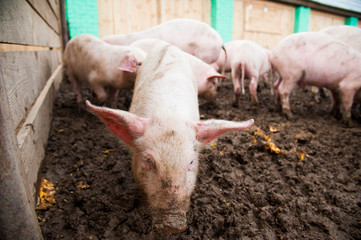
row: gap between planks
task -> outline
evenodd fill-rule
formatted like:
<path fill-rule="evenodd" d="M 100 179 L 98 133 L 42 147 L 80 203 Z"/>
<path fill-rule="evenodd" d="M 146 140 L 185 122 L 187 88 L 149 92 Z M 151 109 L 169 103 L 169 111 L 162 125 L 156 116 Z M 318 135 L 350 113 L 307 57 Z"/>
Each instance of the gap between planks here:
<path fill-rule="evenodd" d="M 4 52 L 19 51 L 47 51 L 58 50 L 61 49 L 56 47 L 56 48 L 44 46 L 40 46 L 26 45 L 16 44 L 0 43 L 0 52 Z"/>

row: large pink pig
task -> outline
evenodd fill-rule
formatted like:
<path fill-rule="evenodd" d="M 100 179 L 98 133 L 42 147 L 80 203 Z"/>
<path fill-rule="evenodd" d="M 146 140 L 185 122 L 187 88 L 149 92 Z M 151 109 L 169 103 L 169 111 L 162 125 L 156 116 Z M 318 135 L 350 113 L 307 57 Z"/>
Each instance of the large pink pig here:
<path fill-rule="evenodd" d="M 74 91 L 77 95 L 77 99 L 78 105 L 82 100 L 82 83 L 89 82 L 91 89 L 96 94 L 99 101 L 104 102 L 108 97 L 105 87 L 109 88 L 110 95 L 109 102 L 111 107 L 115 107 L 116 103 L 116 99 L 119 89 L 128 89 L 133 88 L 137 70 L 146 56 L 146 54 L 143 50 L 127 46 L 113 46 L 89 34 L 81 34 L 71 39 L 67 44 L 63 56 L 63 62 L 66 73 L 73 85 Z"/>
<path fill-rule="evenodd" d="M 355 27 L 356 26 L 340 25 L 336 25 L 334 26 L 330 26 L 323 29 L 319 32 L 322 32 L 329 35 L 351 47 L 361 52 L 361 28 Z M 320 103 L 321 96 L 325 96 L 326 94 L 323 88 L 320 89 L 320 90 L 316 87 L 312 86 L 311 88 L 313 93 L 315 94 L 315 98 L 316 102 Z"/>
<path fill-rule="evenodd" d="M 333 26 L 327 27 L 319 31 L 325 33 L 335 38 L 340 41 L 344 42 L 347 45 L 361 52 L 361 28 L 352 26 L 342 25 L 335 25 L 337 26 Z"/>
<path fill-rule="evenodd" d="M 221 37 L 216 30 L 207 24 L 196 20 L 179 18 L 181 19 L 174 19 L 163 23 L 144 31 L 137 32 L 129 34 L 124 34 L 110 35 L 103 38 L 103 40 L 111 44 L 124 45 L 129 45 L 138 40 L 146 38 L 153 38 L 162 40 L 172 44 L 189 53 L 199 58 L 208 64 L 216 61 L 221 50 L 223 42 Z"/>
<path fill-rule="evenodd" d="M 301 87 L 308 85 L 327 88 L 332 92 L 333 100 L 333 113 L 337 114 L 342 113 L 343 121 L 347 124 L 351 124 L 351 114 L 350 110 L 356 93 L 361 90 L 361 53 L 326 34 L 318 32 L 309 32 L 307 33 L 298 33 L 290 35 L 284 39 L 272 50 L 271 57 L 271 62 L 274 69 L 279 73 L 280 77 L 274 85 L 276 99 L 278 100 L 278 93 L 280 98 L 283 112 L 288 118 L 292 117 L 290 109 L 289 98 L 291 91 L 297 83 Z"/>
<path fill-rule="evenodd" d="M 218 79 L 224 79 L 225 77 L 221 75 L 210 65 L 204 62 L 198 58 L 186 52 L 182 51 L 185 56 L 190 64 L 193 71 L 196 77 L 198 85 L 198 91 L 199 97 L 203 98 L 209 101 L 214 103 L 216 100 L 217 89 L 218 83 Z M 141 39 L 131 44 L 130 46 L 136 47 L 141 49 L 147 53 L 149 53 L 155 45 L 159 42 L 167 43 L 163 41 L 158 39 Z"/>
<path fill-rule="evenodd" d="M 249 87 L 252 99 L 254 102 L 258 103 L 257 90 L 259 79 L 261 77 L 263 77 L 265 82 L 268 82 L 267 75 L 271 68 L 270 59 L 269 61 L 270 54 L 269 50 L 262 47 L 254 41 L 246 40 L 233 40 L 235 41 L 227 42 L 224 46 L 227 53 L 227 59 L 225 65 L 225 71 L 231 71 L 232 78 L 234 86 L 235 95 L 233 104 L 236 106 L 238 105 L 238 99 L 242 88 L 242 95 L 245 92 L 244 87 L 244 80 L 246 76 L 251 79 Z M 212 64 L 219 72 L 225 60 L 225 55 L 221 52 L 219 57 L 216 62 Z M 241 80 L 241 86 L 240 83 L 240 78 Z"/>
<path fill-rule="evenodd" d="M 168 44 L 159 43 L 155 46 L 143 63 L 137 76 L 132 102 L 129 112 L 94 106 L 87 102 L 87 104 L 122 141 L 130 147 L 132 154 L 132 166 L 133 174 L 140 188 L 145 195 L 153 220 L 153 228 L 160 231 L 171 232 L 180 232 L 186 229 L 186 213 L 189 207 L 191 194 L 194 188 L 197 176 L 198 166 L 198 150 L 200 145 L 208 143 L 230 130 L 247 128 L 253 124 L 253 119 L 243 122 L 235 122 L 219 120 L 200 121 L 197 97 L 197 84 L 196 77 L 185 55 L 177 48 Z"/>

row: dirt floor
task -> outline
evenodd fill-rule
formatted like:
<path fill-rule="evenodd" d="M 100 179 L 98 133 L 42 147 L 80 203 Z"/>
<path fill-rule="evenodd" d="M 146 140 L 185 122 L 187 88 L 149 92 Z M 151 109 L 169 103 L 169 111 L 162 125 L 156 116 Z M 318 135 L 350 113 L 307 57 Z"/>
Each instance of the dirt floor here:
<path fill-rule="evenodd" d="M 231 239 L 361 239 L 361 123 L 355 120 L 353 128 L 348 128 L 329 114 L 331 100 L 326 98 L 319 104 L 315 103 L 309 90 L 296 89 L 291 96 L 291 105 L 294 121 L 287 121 L 277 112 L 268 88 L 258 93 L 260 103 L 258 108 L 251 106 L 248 88 L 245 96 L 241 96 L 239 109 L 232 107 L 233 87 L 231 81 L 225 80 L 220 87 L 216 106 L 201 102 L 200 111 L 202 119 L 213 118 L 231 120 L 255 119 L 255 126 L 246 131 L 235 131 L 222 136 L 215 142 L 206 146 L 200 153 L 200 166 L 198 179 L 187 216 L 189 229 L 179 234 L 161 234 L 152 231 L 150 217 L 132 176 L 129 151 L 98 119 L 84 109 L 78 113 L 75 97 L 68 82 L 64 81 L 56 99 L 50 135 L 39 179 L 44 177 L 55 185 L 55 202 L 46 210 L 37 210 L 38 218 L 45 239 Z M 129 107 L 131 94 L 122 91 L 118 100 L 118 108 L 125 110 Z M 86 98 L 95 101 L 88 90 L 84 90 Z"/>

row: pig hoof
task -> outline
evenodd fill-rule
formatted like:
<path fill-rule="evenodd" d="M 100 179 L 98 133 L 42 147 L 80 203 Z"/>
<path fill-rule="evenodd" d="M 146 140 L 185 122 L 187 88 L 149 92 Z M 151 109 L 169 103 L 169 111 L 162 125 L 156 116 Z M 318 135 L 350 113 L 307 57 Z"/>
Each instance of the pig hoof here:
<path fill-rule="evenodd" d="M 343 123 L 346 127 L 352 128 L 353 127 L 353 123 L 351 119 L 345 119 L 344 118 Z"/>
<path fill-rule="evenodd" d="M 292 120 L 293 118 L 293 117 L 289 109 L 283 109 L 283 114 L 287 119 L 288 120 Z"/>
<path fill-rule="evenodd" d="M 320 95 L 319 97 L 317 94 L 314 98 L 314 99 L 316 103 L 320 103 L 321 101 Z"/>

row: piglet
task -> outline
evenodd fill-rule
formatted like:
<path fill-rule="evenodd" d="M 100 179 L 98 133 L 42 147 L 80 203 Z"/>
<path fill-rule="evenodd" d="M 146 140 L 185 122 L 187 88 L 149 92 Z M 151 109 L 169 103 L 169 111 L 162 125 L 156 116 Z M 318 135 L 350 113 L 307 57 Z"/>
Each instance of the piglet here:
<path fill-rule="evenodd" d="M 186 52 L 182 51 L 185 56 L 190 64 L 193 72 L 194 72 L 198 85 L 198 93 L 200 97 L 210 102 L 215 103 L 216 102 L 217 88 L 219 79 L 224 79 L 225 77 L 221 75 L 210 65 L 204 62 L 198 58 Z M 131 44 L 130 46 L 136 47 L 143 50 L 147 53 L 149 53 L 155 45 L 159 42 L 163 42 L 164 45 L 167 42 L 157 39 L 141 39 Z"/>
<path fill-rule="evenodd" d="M 189 53 L 199 58 L 207 63 L 211 63 L 217 60 L 219 54 L 222 48 L 223 40 L 217 31 L 207 24 L 203 22 L 191 19 L 180 18 L 167 21 L 151 28 L 143 31 L 126 34 L 109 35 L 103 38 L 103 40 L 111 44 L 122 45 L 129 45 L 138 40 L 146 38 L 153 38 L 162 40 L 172 44 Z"/>
<path fill-rule="evenodd" d="M 138 73 L 135 84 L 134 94 L 129 112 L 94 106 L 87 101 L 87 105 L 124 143 L 130 147 L 132 155 L 132 169 L 134 177 L 145 197 L 151 214 L 154 230 L 173 233 L 180 232 L 186 229 L 186 213 L 189 207 L 191 194 L 195 186 L 198 169 L 198 150 L 200 146 L 208 143 L 230 130 L 248 128 L 254 123 L 253 119 L 242 122 L 235 122 L 219 120 L 200 121 L 197 96 L 198 88 L 196 77 L 188 60 L 179 48 L 160 42 L 154 46 L 152 51 L 148 55 Z"/>
<path fill-rule="evenodd" d="M 290 109 L 289 98 L 291 91 L 297 83 L 302 88 L 308 85 L 327 88 L 331 91 L 333 99 L 333 108 L 332 112 L 337 115 L 342 114 L 343 122 L 350 126 L 351 122 L 351 107 L 356 93 L 360 91 L 361 87 L 361 53 L 328 35 L 320 32 L 309 32 L 305 33 L 298 33 L 290 35 L 284 39 L 272 50 L 271 57 L 271 62 L 275 71 L 277 71 L 280 77 L 277 81 L 274 86 L 276 100 L 280 97 L 283 112 L 288 119 L 292 117 Z"/>
<path fill-rule="evenodd" d="M 89 34 L 81 34 L 71 39 L 67 44 L 63 56 L 63 62 L 66 74 L 73 85 L 73 89 L 77 96 L 78 105 L 82 100 L 82 86 L 84 82 L 88 82 L 92 90 L 101 104 L 107 99 L 107 93 L 105 89 L 107 86 L 109 89 L 109 105 L 114 108 L 116 105 L 116 99 L 119 89 L 129 89 L 133 88 L 137 70 L 146 56 L 145 52 L 134 47 L 124 46 L 113 46 Z"/>
<path fill-rule="evenodd" d="M 263 77 L 264 81 L 268 82 L 267 74 L 271 71 L 270 57 L 270 53 L 268 49 L 264 48 L 255 42 L 248 40 L 235 40 L 230 42 L 226 42 L 224 46 L 228 55 L 225 65 L 225 54 L 221 52 L 219 57 L 216 62 L 212 63 L 213 67 L 217 70 L 220 71 L 223 65 L 224 64 L 226 72 L 231 71 L 231 74 L 234 87 L 234 92 L 235 94 L 233 104 L 234 106 L 238 106 L 238 100 L 242 88 L 242 94 L 246 93 L 245 92 L 244 87 L 244 80 L 246 76 L 251 79 L 249 87 L 252 99 L 253 102 L 258 103 L 257 90 L 259 79 L 261 77 Z M 240 78 L 241 80 L 241 86 L 240 83 Z"/>

